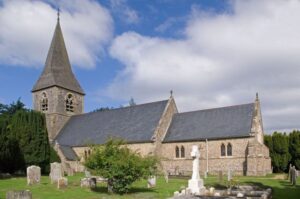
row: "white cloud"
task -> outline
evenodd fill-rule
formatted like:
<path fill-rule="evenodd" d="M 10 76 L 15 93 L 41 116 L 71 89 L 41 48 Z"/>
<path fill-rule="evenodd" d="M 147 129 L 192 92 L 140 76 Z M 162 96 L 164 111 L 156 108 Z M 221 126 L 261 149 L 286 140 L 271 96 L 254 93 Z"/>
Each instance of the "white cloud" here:
<path fill-rule="evenodd" d="M 112 12 L 116 13 L 119 18 L 123 21 L 129 24 L 137 24 L 139 21 L 139 17 L 137 11 L 131 8 L 127 5 L 127 1 L 125 0 L 110 0 L 110 3 Z"/>
<path fill-rule="evenodd" d="M 279 0 L 271 1 L 251 0 L 249 1 L 232 1 L 232 8 L 231 12 L 217 13 L 205 12 L 194 7 L 185 30 L 185 37 L 180 40 L 144 36 L 134 32 L 127 32 L 117 37 L 112 44 L 110 51 L 111 56 L 122 62 L 125 66 L 124 70 L 120 72 L 111 85 L 103 93 L 113 99 L 129 99 L 131 95 L 139 103 L 168 97 L 169 90 L 173 89 L 179 109 L 183 111 L 245 103 L 254 101 L 256 90 L 260 93 L 266 131 L 286 129 L 300 128 L 299 120 L 300 116 L 300 66 L 300 36 L 300 1 L 294 0 L 287 1 Z"/>
<path fill-rule="evenodd" d="M 22 0 L 4 0 L 0 8 L 0 64 L 13 65 L 18 65 L 30 67 L 42 67 L 45 61 L 55 26 L 57 12 L 55 8 L 51 7 L 49 2 Z M 61 17 L 61 24 L 66 44 L 72 64 L 76 65 L 83 68 L 90 68 L 95 67 L 96 62 L 100 59 L 103 52 L 103 46 L 111 39 L 113 32 L 113 22 L 108 10 L 103 7 L 94 0 L 63 0 L 60 1 Z"/>

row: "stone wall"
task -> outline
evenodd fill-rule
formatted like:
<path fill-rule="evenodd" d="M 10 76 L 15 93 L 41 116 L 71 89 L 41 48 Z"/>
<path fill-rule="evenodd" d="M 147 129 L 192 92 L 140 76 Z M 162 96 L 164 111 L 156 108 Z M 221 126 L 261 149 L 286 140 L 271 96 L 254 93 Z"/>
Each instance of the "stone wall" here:
<path fill-rule="evenodd" d="M 270 173 L 271 169 L 270 160 L 268 152 L 268 148 L 260 143 L 254 146 L 249 150 L 251 150 L 262 151 L 264 155 L 259 159 L 256 158 L 250 161 L 250 164 L 248 164 L 248 144 L 254 141 L 256 137 L 251 137 L 247 138 L 228 139 L 216 140 L 208 140 L 207 144 L 206 141 L 192 142 L 164 143 L 162 146 L 162 155 L 165 159 L 163 162 L 163 166 L 166 171 L 171 174 L 177 174 L 189 175 L 192 170 L 192 159 L 190 155 L 191 150 L 193 145 L 198 145 L 200 152 L 200 172 L 202 175 L 207 171 L 211 174 L 217 174 L 219 170 L 224 172 L 225 174 L 229 169 L 233 170 L 235 175 L 264 175 Z M 221 144 L 223 143 L 227 146 L 228 143 L 231 143 L 232 147 L 232 156 L 221 156 Z M 177 145 L 180 149 L 182 145 L 185 149 L 185 158 L 176 158 L 175 153 L 175 149 Z M 208 150 L 208 154 L 206 154 L 206 143 Z M 248 172 L 248 170 L 256 171 L 254 172 Z"/>
<path fill-rule="evenodd" d="M 46 117 L 46 121 L 49 139 L 51 142 L 68 120 L 69 120 L 70 116 L 83 113 L 84 96 L 80 94 L 55 86 L 53 87 L 34 92 L 33 95 L 33 104 L 34 110 L 40 111 L 45 113 Z M 68 94 L 72 94 L 73 98 L 74 112 L 67 112 L 66 110 L 65 103 L 66 97 Z M 41 111 L 41 101 L 43 92 L 44 94 L 45 92 L 48 100 L 48 111 Z"/>
<path fill-rule="evenodd" d="M 172 121 L 173 115 L 178 112 L 175 102 L 172 96 L 171 96 L 162 115 L 157 127 L 155 131 L 154 130 L 153 140 L 155 143 L 155 154 L 160 156 L 161 153 L 162 155 L 162 142 L 165 136 Z"/>
<path fill-rule="evenodd" d="M 269 156 L 269 150 L 265 145 L 261 144 L 256 140 L 255 140 L 251 142 L 250 142 L 248 146 L 247 166 L 247 175 L 252 176 L 256 176 L 265 175 L 271 173 L 272 173 L 271 164 L 271 159 Z"/>

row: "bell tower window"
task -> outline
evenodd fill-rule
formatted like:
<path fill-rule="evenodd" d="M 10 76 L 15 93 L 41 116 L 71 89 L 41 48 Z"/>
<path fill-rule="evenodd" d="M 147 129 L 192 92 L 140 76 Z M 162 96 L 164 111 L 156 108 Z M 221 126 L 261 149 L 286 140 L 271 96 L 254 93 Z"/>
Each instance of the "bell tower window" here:
<path fill-rule="evenodd" d="M 41 101 L 41 107 L 40 108 L 42 112 L 48 111 L 48 100 L 47 95 L 44 91 L 42 94 Z"/>
<path fill-rule="evenodd" d="M 69 112 L 74 112 L 74 102 L 73 95 L 72 94 L 68 94 L 66 100 L 65 99 L 66 111 Z"/>

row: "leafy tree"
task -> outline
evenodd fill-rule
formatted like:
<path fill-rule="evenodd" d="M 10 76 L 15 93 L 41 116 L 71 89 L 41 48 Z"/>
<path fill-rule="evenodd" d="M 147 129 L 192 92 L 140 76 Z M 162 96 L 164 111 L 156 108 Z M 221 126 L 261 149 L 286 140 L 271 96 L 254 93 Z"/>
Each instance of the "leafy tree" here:
<path fill-rule="evenodd" d="M 5 105 L 0 103 L 0 114 L 7 114 L 11 116 L 12 115 L 18 111 L 19 110 L 25 110 L 25 104 L 20 101 L 20 97 L 16 102 L 14 102 L 9 105 Z"/>
<path fill-rule="evenodd" d="M 155 174 L 157 170 L 158 159 L 153 156 L 147 156 L 143 157 L 136 152 L 132 151 L 127 147 L 123 141 L 110 139 L 102 146 L 93 146 L 91 154 L 85 162 L 85 166 L 90 169 L 94 173 L 108 179 L 108 191 L 116 192 L 121 193 L 127 193 L 132 183 L 139 179 L 148 177 Z"/>
<path fill-rule="evenodd" d="M 300 169 L 300 131 L 297 131 L 295 130 L 289 134 L 289 151 L 292 157 L 291 162 L 294 165 L 299 169 Z"/>
<path fill-rule="evenodd" d="M 46 173 L 45 167 L 49 164 L 50 158 L 50 145 L 48 139 L 48 135 L 46 127 L 45 117 L 42 113 L 34 111 L 21 111 L 16 112 L 13 116 L 11 120 L 11 135 L 16 138 L 19 142 L 19 146 L 24 156 L 25 163 L 25 167 L 32 165 L 37 165 L 41 167 L 43 173 Z"/>
<path fill-rule="evenodd" d="M 24 108 L 24 104 L 19 100 L 9 105 L 0 104 L 0 172 L 7 172 L 12 173 L 21 170 L 25 171 L 26 167 L 30 165 L 38 165 L 42 168 L 42 172 L 46 172 L 46 167 L 48 166 L 50 157 L 50 146 L 48 140 L 48 136 L 46 127 L 45 118 L 44 114 L 37 112 L 28 110 Z"/>
<path fill-rule="evenodd" d="M 280 172 L 287 171 L 289 162 L 291 160 L 291 156 L 289 153 L 289 140 L 288 136 L 284 133 L 284 134 L 276 132 L 274 132 L 272 136 L 273 152 L 272 157 L 272 164 L 275 172 Z"/>

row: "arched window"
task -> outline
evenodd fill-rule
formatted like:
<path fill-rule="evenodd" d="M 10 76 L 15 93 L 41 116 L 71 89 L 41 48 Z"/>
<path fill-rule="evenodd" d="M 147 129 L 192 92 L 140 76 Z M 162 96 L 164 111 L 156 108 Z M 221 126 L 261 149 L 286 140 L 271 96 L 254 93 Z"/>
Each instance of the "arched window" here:
<path fill-rule="evenodd" d="M 177 158 L 181 157 L 179 155 L 179 148 L 180 147 L 176 146 L 175 151 L 176 158 Z"/>
<path fill-rule="evenodd" d="M 181 158 L 185 158 L 185 150 L 184 146 L 181 146 Z"/>
<path fill-rule="evenodd" d="M 47 95 L 44 91 L 42 94 L 41 101 L 41 111 L 43 111 L 43 112 L 48 110 L 48 100 Z"/>
<path fill-rule="evenodd" d="M 66 101 L 66 111 L 69 112 L 74 112 L 74 101 L 73 103 L 74 99 L 73 101 L 73 95 L 72 94 L 68 94 L 65 103 Z"/>
<path fill-rule="evenodd" d="M 232 147 L 231 143 L 228 143 L 227 148 L 227 156 L 232 156 Z"/>
<path fill-rule="evenodd" d="M 225 146 L 222 142 L 221 147 L 221 156 L 225 156 L 226 155 Z"/>

